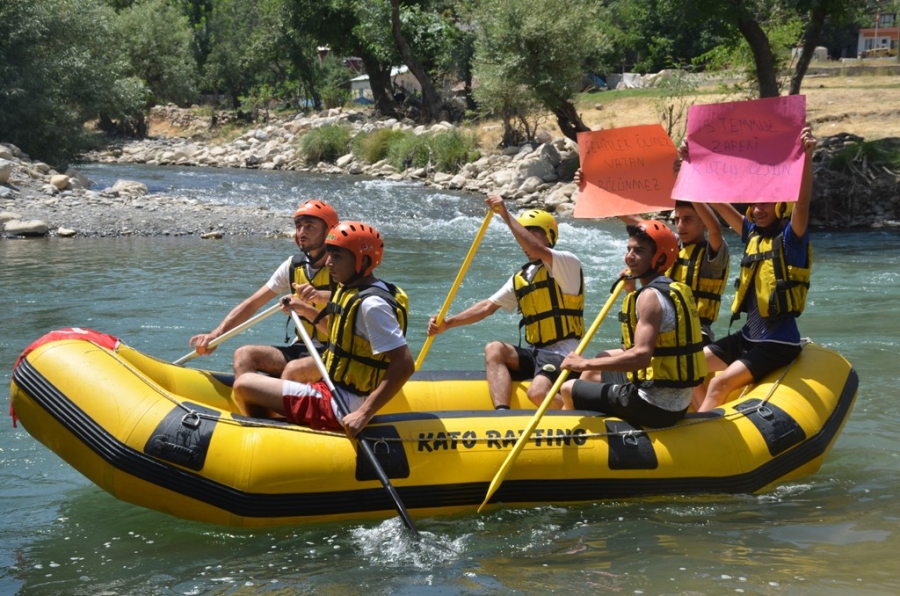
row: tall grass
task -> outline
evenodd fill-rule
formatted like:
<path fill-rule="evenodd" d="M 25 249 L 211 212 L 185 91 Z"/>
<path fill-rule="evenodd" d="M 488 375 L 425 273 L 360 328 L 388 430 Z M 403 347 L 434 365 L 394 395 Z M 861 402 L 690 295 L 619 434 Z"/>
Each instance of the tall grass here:
<path fill-rule="evenodd" d="M 304 160 L 308 164 L 315 164 L 319 162 L 333 163 L 340 157 L 347 153 L 351 137 L 351 129 L 345 125 L 329 124 L 309 131 L 301 137 L 299 148 Z"/>
<path fill-rule="evenodd" d="M 354 155 L 359 159 L 369 164 L 372 164 L 387 158 L 389 153 L 390 147 L 401 140 L 404 136 L 413 134 L 411 132 L 384 128 L 358 134 L 353 140 L 351 144 L 351 148 Z"/>
<path fill-rule="evenodd" d="M 399 170 L 411 168 L 433 167 L 436 171 L 451 173 L 458 172 L 463 165 L 478 158 L 481 154 L 477 151 L 478 141 L 476 134 L 453 129 L 444 132 L 416 135 L 409 131 L 393 140 L 388 149 L 387 158 L 392 165 Z"/>

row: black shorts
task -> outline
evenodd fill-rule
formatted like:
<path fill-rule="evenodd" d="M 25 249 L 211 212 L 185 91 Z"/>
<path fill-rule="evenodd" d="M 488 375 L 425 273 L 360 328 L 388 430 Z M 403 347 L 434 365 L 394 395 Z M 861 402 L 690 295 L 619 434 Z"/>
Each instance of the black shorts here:
<path fill-rule="evenodd" d="M 544 376 L 555 382 L 561 372 L 561 366 L 564 356 L 555 353 L 548 350 L 536 348 L 525 348 L 513 346 L 518 356 L 519 364 L 518 370 L 510 370 L 512 381 L 520 381 L 529 380 L 539 376 Z M 570 373 L 568 379 L 578 378 L 579 373 Z"/>
<path fill-rule="evenodd" d="M 271 346 L 273 347 L 281 352 L 285 358 L 286 362 L 288 362 L 309 356 L 310 354 L 303 342 L 298 341 L 286 346 Z M 320 355 L 325 350 L 320 350 Z"/>
<path fill-rule="evenodd" d="M 577 380 L 572 387 L 572 397 L 575 408 L 581 410 L 590 410 L 616 416 L 634 425 L 658 428 L 672 426 L 685 415 L 687 408 L 680 411 L 668 411 L 652 404 L 640 397 L 637 386 L 629 382 L 621 383 L 615 381 L 624 380 L 624 375 L 607 375 L 605 371 L 602 378 L 612 382 L 600 382 Z"/>
<path fill-rule="evenodd" d="M 737 361 L 742 362 L 750 372 L 755 383 L 771 372 L 789 364 L 795 360 L 802 350 L 801 346 L 767 341 L 752 342 L 747 340 L 740 330 L 707 346 L 710 351 L 727 365 Z"/>

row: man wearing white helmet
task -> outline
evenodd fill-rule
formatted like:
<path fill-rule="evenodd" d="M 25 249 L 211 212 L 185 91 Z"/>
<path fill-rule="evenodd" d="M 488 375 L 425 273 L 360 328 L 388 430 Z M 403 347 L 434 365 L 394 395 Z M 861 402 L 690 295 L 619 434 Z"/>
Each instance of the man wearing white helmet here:
<path fill-rule="evenodd" d="M 519 328 L 524 328 L 527 348 L 493 340 L 485 348 L 486 375 L 493 405 L 498 409 L 509 409 L 512 381 L 532 379 L 527 395 L 535 403 L 540 405 L 560 373 L 560 365 L 564 356 L 575 349 L 583 335 L 584 280 L 580 259 L 572 253 L 554 248 L 558 238 L 558 224 L 547 211 L 528 210 L 513 218 L 506 208 L 501 196 L 488 196 L 486 204 L 503 219 L 530 262 L 507 280 L 504 286 L 493 295 L 455 315 L 446 317 L 439 326 L 434 316 L 429 320 L 428 335 L 435 335 L 448 329 L 478 322 L 502 309 L 512 313 L 517 308 L 522 315 Z"/>

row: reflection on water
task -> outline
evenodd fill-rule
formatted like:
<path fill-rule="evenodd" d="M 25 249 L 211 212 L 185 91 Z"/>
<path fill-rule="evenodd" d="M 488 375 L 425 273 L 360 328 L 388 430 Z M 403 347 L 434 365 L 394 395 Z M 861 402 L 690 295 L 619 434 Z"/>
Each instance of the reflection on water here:
<path fill-rule="evenodd" d="M 892 594 L 900 593 L 893 555 L 899 551 L 900 486 L 895 363 L 900 341 L 893 323 L 900 309 L 900 236 L 885 232 L 814 234 L 815 262 L 809 309 L 800 322 L 802 334 L 842 352 L 860 375 L 860 393 L 854 412 L 820 472 L 757 496 L 721 496 L 614 501 L 561 508 L 493 509 L 485 514 L 416 520 L 426 540 L 411 542 L 397 519 L 357 524 L 332 524 L 249 531 L 227 529 L 184 521 L 122 503 L 99 490 L 20 429 L 0 425 L 0 495 L 5 509 L 0 538 L 0 594 L 254 594 L 258 593 L 389 594 L 531 594 L 552 591 L 574 594 Z M 233 306 L 260 286 L 293 248 L 287 239 L 230 239 L 208 243 L 191 238 L 75 239 L 69 240 L 0 241 L 0 299 L 5 315 L 0 331 L 0 381 L 8 386 L 12 363 L 25 346 L 44 332 L 63 326 L 88 326 L 117 336 L 142 351 L 171 361 L 187 353 L 189 336 L 213 328 Z M 153 179 L 158 188 L 196 193 L 200 199 L 265 204 L 287 211 L 304 192 L 334 198 L 342 212 L 363 214 L 385 234 L 388 248 L 381 276 L 406 288 L 411 300 L 410 345 L 415 356 L 423 344 L 426 319 L 438 310 L 485 214 L 481 198 L 377 181 L 299 176 L 295 173 L 219 172 L 207 179 L 201 171 L 145 168 L 134 171 L 92 168 L 90 177 Z M 585 262 L 589 313 L 597 313 L 622 265 L 625 238 L 617 221 L 562 223 L 560 246 L 575 251 Z M 492 223 L 452 306 L 451 314 L 491 294 L 523 258 L 502 224 Z M 499 313 L 484 322 L 441 335 L 432 345 L 424 368 L 482 368 L 482 345 L 492 337 L 517 342 L 517 316 Z M 233 348 L 243 343 L 281 343 L 285 320 L 275 316 L 249 330 L 195 366 L 228 370 Z M 588 350 L 618 343 L 620 332 L 612 315 Z M 728 332 L 727 314 L 714 327 L 718 335 Z"/>

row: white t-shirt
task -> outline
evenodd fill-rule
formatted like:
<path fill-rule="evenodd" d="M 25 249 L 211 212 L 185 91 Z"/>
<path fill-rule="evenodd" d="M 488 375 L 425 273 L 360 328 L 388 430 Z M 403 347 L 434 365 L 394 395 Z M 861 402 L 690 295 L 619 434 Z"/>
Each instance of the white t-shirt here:
<path fill-rule="evenodd" d="M 354 326 L 355 332 L 369 342 L 375 354 L 384 353 L 400 347 L 407 344 L 405 337 L 392 307 L 382 298 L 378 296 L 373 296 L 361 301 Z M 307 395 L 310 390 L 309 385 L 295 381 L 285 380 L 283 391 L 285 395 Z M 364 401 L 365 397 L 349 391 L 345 391 L 341 393 L 347 401 L 348 410 L 352 412 L 358 409 Z M 335 399 L 331 399 L 331 406 L 335 416 L 338 420 L 342 418 Z M 382 281 L 377 281 L 374 285 L 383 289 L 387 290 L 387 286 Z"/>
<path fill-rule="evenodd" d="M 582 279 L 582 267 L 580 259 L 571 252 L 550 249 L 552 257 L 552 266 L 545 261 L 541 262 L 547 269 L 549 274 L 556 282 L 564 294 L 577 295 L 581 289 Z M 489 297 L 490 302 L 498 305 L 507 312 L 514 312 L 518 307 L 518 302 L 515 295 L 514 273 L 499 290 Z M 571 337 L 546 346 L 542 348 L 553 353 L 565 355 L 573 351 L 578 347 L 579 340 Z"/>

